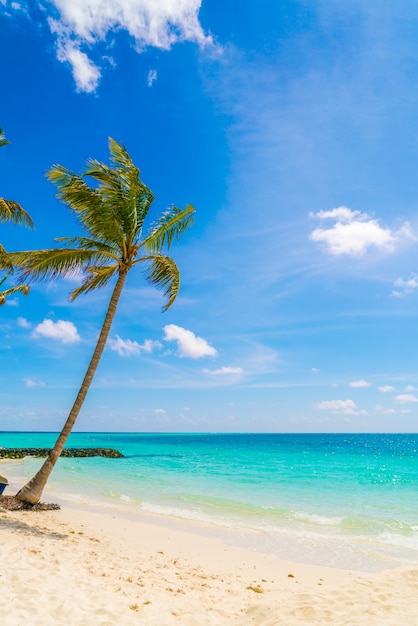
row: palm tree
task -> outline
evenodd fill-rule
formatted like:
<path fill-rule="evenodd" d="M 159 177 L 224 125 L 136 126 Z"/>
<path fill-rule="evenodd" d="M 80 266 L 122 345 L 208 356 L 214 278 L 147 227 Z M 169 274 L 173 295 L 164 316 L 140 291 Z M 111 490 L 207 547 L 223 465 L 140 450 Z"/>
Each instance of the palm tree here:
<path fill-rule="evenodd" d="M 11 200 L 6 200 L 0 196 L 0 222 L 11 222 L 17 224 L 24 224 L 30 228 L 34 227 L 33 221 L 27 212 L 17 203 Z M 13 271 L 13 265 L 7 260 L 5 248 L 0 243 L 0 269 L 6 271 L 5 275 L 0 281 L 0 288 Z M 16 292 L 20 292 L 27 296 L 30 288 L 26 285 L 19 285 L 0 292 L 0 306 L 5 303 L 6 297 Z M 0 127 L 0 147 L 11 143 L 5 137 L 2 129 Z"/>
<path fill-rule="evenodd" d="M 71 299 L 105 286 L 112 278 L 116 280 L 98 340 L 77 396 L 62 430 L 41 469 L 15 496 L 20 500 L 34 505 L 38 502 L 50 474 L 72 430 L 94 376 L 104 349 L 128 272 L 139 263 L 144 265 L 146 278 L 150 283 L 163 290 L 166 301 L 163 311 L 172 305 L 179 291 L 180 277 L 177 265 L 170 257 L 163 253 L 193 222 L 195 209 L 189 205 L 183 210 L 173 206 L 166 211 L 144 232 L 144 221 L 154 199 L 153 193 L 140 179 L 140 171 L 133 163 L 125 148 L 110 138 L 109 145 L 111 165 L 107 165 L 92 159 L 88 160 L 85 172 L 80 176 L 59 165 L 54 165 L 47 173 L 47 178 L 58 186 L 57 197 L 67 204 L 82 226 L 85 235 L 59 239 L 66 247 L 35 251 L 12 253 L 9 258 L 20 268 L 21 280 L 43 280 L 80 272 L 84 275 L 81 285 L 70 293 Z M 85 176 L 93 178 L 95 186 L 88 186 Z"/>

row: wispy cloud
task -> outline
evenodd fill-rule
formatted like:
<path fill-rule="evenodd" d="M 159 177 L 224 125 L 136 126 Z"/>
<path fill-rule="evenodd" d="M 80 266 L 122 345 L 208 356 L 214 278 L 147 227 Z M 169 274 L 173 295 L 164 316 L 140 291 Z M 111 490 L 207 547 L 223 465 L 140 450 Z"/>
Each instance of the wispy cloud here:
<path fill-rule="evenodd" d="M 136 52 L 141 53 L 146 47 L 153 47 L 168 51 L 177 42 L 190 41 L 202 46 L 214 46 L 212 36 L 204 32 L 198 18 L 202 0 L 166 0 L 162 2 L 154 2 L 150 0 L 49 0 L 43 6 L 51 32 L 57 39 L 57 58 L 62 62 L 70 65 L 78 91 L 93 92 L 97 89 L 102 73 L 102 68 L 93 59 L 95 46 L 103 42 L 108 43 L 110 47 L 117 31 L 126 31 L 134 41 Z M 18 2 L 2 9 L 6 15 L 23 10 Z M 105 55 L 100 55 L 101 63 Z M 2 0 L 0 7 L 5 4 Z"/>
<path fill-rule="evenodd" d="M 150 87 L 152 87 L 153 83 L 157 80 L 157 71 L 154 69 L 153 69 L 148 72 L 147 81 L 147 85 Z"/>
<path fill-rule="evenodd" d="M 211 370 L 207 369 L 203 370 L 205 371 L 203 372 L 214 376 L 235 375 L 239 375 L 244 373 L 244 370 L 240 367 L 229 367 L 225 366 L 218 369 Z"/>
<path fill-rule="evenodd" d="M 311 218 L 322 220 L 334 220 L 334 225 L 329 228 L 316 228 L 308 237 L 313 241 L 324 243 L 327 252 L 335 256 L 344 255 L 355 257 L 364 255 L 372 247 L 385 252 L 392 252 L 403 239 L 415 239 L 414 235 L 408 222 L 405 222 L 397 231 L 381 226 L 378 219 L 373 219 L 367 214 L 342 206 L 333 210 L 310 213 Z"/>
<path fill-rule="evenodd" d="M 380 405 L 376 405 L 375 407 L 375 411 L 378 413 L 385 415 L 391 415 L 396 413 L 396 411 L 392 408 L 387 408 L 383 407 Z"/>
<path fill-rule="evenodd" d="M 59 320 L 56 322 L 50 319 L 44 319 L 41 323 L 36 326 L 32 334 L 33 338 L 45 337 L 60 341 L 66 344 L 75 343 L 81 341 L 81 340 L 76 327 L 72 322 L 68 321 Z"/>
<path fill-rule="evenodd" d="M 363 380 L 359 380 L 357 381 L 353 381 L 349 383 L 349 387 L 354 388 L 366 388 L 371 386 L 371 383 L 367 381 Z"/>
<path fill-rule="evenodd" d="M 365 415 L 366 411 L 358 409 L 357 405 L 352 400 L 348 399 L 346 400 L 330 400 L 319 402 L 314 405 L 317 409 L 330 411 L 335 414 L 345 414 L 356 415 L 360 413 Z"/>
<path fill-rule="evenodd" d="M 167 341 L 173 341 L 177 342 L 179 352 L 180 356 L 196 359 L 206 356 L 217 356 L 217 350 L 213 347 L 204 339 L 197 336 L 191 331 L 176 325 L 172 324 L 164 326 L 164 330 L 165 334 L 164 339 Z"/>
<path fill-rule="evenodd" d="M 396 388 L 392 386 L 388 385 L 378 386 L 378 390 L 383 393 L 387 393 L 396 392 Z"/>
<path fill-rule="evenodd" d="M 168 417 L 166 410 L 161 408 L 157 408 L 152 411 L 152 412 L 159 421 L 165 421 L 169 418 Z"/>
<path fill-rule="evenodd" d="M 24 378 L 23 381 L 25 382 L 25 386 L 29 388 L 38 387 L 45 387 L 46 385 L 43 381 L 39 381 L 29 378 Z"/>
<path fill-rule="evenodd" d="M 17 324 L 22 328 L 27 328 L 25 329 L 31 328 L 31 325 L 26 318 L 20 317 L 18 317 L 17 320 Z"/>
<path fill-rule="evenodd" d="M 142 352 L 151 353 L 155 349 L 161 347 L 161 343 L 146 339 L 143 344 L 139 344 L 138 342 L 128 339 L 125 340 L 116 335 L 115 339 L 111 338 L 108 342 L 111 349 L 119 354 L 119 356 L 133 356 L 138 355 Z"/>
<path fill-rule="evenodd" d="M 399 277 L 394 283 L 394 287 L 396 287 L 391 294 L 394 297 L 402 297 L 409 294 L 413 293 L 418 286 L 418 276 L 415 272 L 410 275 L 410 278 L 405 280 Z"/>
<path fill-rule="evenodd" d="M 72 69 L 73 77 L 77 87 L 78 91 L 90 93 L 96 90 L 102 74 L 98 66 L 89 58 L 85 52 L 81 51 L 77 45 L 68 38 L 66 30 L 62 28 L 62 25 L 55 20 L 49 20 L 51 31 L 58 35 L 58 41 L 57 56 L 58 60 L 64 63 L 69 63 Z"/>
<path fill-rule="evenodd" d="M 4 0 L 0 0 L 0 5 L 5 8 L 3 8 L 3 10 L 6 16 L 11 16 L 13 12 L 19 12 L 23 14 L 27 14 L 27 6 L 26 6 L 21 2 Z"/>

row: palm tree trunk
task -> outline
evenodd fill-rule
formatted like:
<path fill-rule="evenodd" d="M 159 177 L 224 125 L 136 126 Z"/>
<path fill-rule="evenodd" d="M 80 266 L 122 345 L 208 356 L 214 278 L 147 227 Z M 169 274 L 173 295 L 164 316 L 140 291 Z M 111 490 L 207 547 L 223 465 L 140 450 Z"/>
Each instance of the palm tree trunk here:
<path fill-rule="evenodd" d="M 120 272 L 110 300 L 104 321 L 96 346 L 80 388 L 71 410 L 54 446 L 50 451 L 47 458 L 42 466 L 31 480 L 27 484 L 22 487 L 16 495 L 16 499 L 32 504 L 38 503 L 48 479 L 62 451 L 73 428 L 93 379 L 106 344 L 117 307 L 127 276 L 127 269 L 123 268 Z"/>

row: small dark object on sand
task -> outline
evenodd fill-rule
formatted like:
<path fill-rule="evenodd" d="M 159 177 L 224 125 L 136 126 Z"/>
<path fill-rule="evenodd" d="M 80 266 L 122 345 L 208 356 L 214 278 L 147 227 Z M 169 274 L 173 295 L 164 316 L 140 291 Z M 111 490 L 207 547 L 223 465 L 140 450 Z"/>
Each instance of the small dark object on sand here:
<path fill-rule="evenodd" d="M 0 495 L 3 494 L 3 493 L 5 489 L 8 485 L 8 479 L 2 476 L 0 476 Z"/>
<path fill-rule="evenodd" d="M 53 503 L 44 503 L 40 502 L 34 505 L 20 501 L 14 496 L 6 496 L 2 495 L 0 498 L 0 509 L 12 511 L 22 510 L 33 511 L 60 510 L 58 509 L 62 508 L 57 504 Z"/>

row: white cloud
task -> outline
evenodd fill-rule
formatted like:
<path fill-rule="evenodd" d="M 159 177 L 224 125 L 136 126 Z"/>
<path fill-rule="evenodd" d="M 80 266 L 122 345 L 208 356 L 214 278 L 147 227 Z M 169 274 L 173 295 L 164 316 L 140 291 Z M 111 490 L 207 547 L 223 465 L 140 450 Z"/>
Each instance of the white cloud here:
<path fill-rule="evenodd" d="M 375 407 L 375 411 L 378 413 L 389 415 L 394 414 L 397 412 L 392 408 L 387 408 L 383 407 L 380 405 L 376 405 Z"/>
<path fill-rule="evenodd" d="M 42 381 L 37 381 L 33 379 L 28 378 L 24 378 L 23 381 L 25 382 L 25 386 L 29 388 L 38 387 L 44 387 L 46 386 L 44 382 Z"/>
<path fill-rule="evenodd" d="M 349 387 L 356 388 L 363 388 L 370 387 L 371 385 L 371 383 L 364 380 L 360 380 L 356 381 L 353 381 L 349 383 Z"/>
<path fill-rule="evenodd" d="M 312 366 L 311 371 L 313 374 L 317 374 L 321 371 L 318 368 L 313 367 Z"/>
<path fill-rule="evenodd" d="M 378 219 L 373 219 L 367 214 L 342 206 L 330 211 L 320 211 L 316 213 L 310 213 L 310 217 L 322 220 L 334 220 L 335 224 L 330 228 L 316 228 L 309 236 L 310 240 L 324 243 L 328 252 L 333 255 L 362 256 L 369 248 L 374 247 L 382 251 L 391 252 L 401 240 L 406 238 L 415 239 L 409 224 L 405 222 L 401 228 L 396 231 L 381 226 Z"/>
<path fill-rule="evenodd" d="M 165 335 L 164 337 L 166 341 L 177 341 L 179 353 L 181 357 L 187 357 L 195 359 L 207 356 L 216 356 L 217 352 L 216 349 L 209 345 L 206 340 L 197 336 L 192 332 L 174 324 L 164 326 Z"/>
<path fill-rule="evenodd" d="M 142 352 L 150 353 L 156 348 L 161 347 L 161 343 L 147 339 L 142 345 L 135 341 L 129 339 L 123 340 L 117 334 L 115 339 L 109 339 L 108 343 L 111 349 L 116 352 L 121 356 L 127 356 L 138 355 Z"/>
<path fill-rule="evenodd" d="M 393 290 L 391 294 L 394 297 L 402 297 L 411 294 L 418 286 L 418 274 L 412 273 L 409 279 L 405 280 L 399 278 L 394 282 L 394 286 L 398 288 Z"/>
<path fill-rule="evenodd" d="M 380 392 L 385 393 L 395 392 L 396 390 L 396 388 L 392 386 L 388 385 L 383 385 L 385 386 L 379 386 L 378 389 Z"/>
<path fill-rule="evenodd" d="M 160 422 L 164 422 L 168 420 L 168 416 L 166 410 L 161 408 L 157 408 L 152 411 L 152 412 L 155 416 L 156 420 Z"/>
<path fill-rule="evenodd" d="M 198 16 L 202 0 L 48 0 L 54 16 L 48 19 L 50 30 L 57 38 L 57 56 L 60 61 L 67 62 L 71 65 L 74 78 L 78 91 L 95 92 L 101 76 L 101 70 L 90 57 L 96 44 L 112 37 L 118 31 L 126 31 L 134 42 L 136 51 L 140 54 L 146 47 L 154 47 L 168 51 L 175 42 L 190 41 L 202 46 L 213 45 L 212 37 L 205 34 L 200 24 Z"/>
<path fill-rule="evenodd" d="M 27 14 L 27 6 L 22 5 L 20 2 L 16 2 L 12 1 L 8 3 L 7 0 L 0 0 L 0 4 L 4 6 L 5 8 L 5 14 L 8 16 L 12 14 L 7 10 L 10 9 L 11 11 L 20 12 L 26 14 Z"/>
<path fill-rule="evenodd" d="M 396 395 L 395 400 L 398 402 L 402 404 L 410 403 L 414 403 L 418 402 L 418 398 L 412 394 L 401 394 L 397 396 Z"/>
<path fill-rule="evenodd" d="M 75 343 L 81 340 L 76 327 L 72 322 L 60 320 L 56 322 L 49 319 L 44 319 L 42 323 L 38 324 L 31 335 L 36 338 L 41 336 L 59 340 L 65 343 Z"/>
<path fill-rule="evenodd" d="M 229 367 L 225 366 L 218 369 L 213 370 L 205 369 L 204 372 L 208 374 L 216 376 L 219 375 L 232 375 L 243 374 L 244 370 L 240 367 Z"/>
<path fill-rule="evenodd" d="M 157 72 L 155 69 L 148 71 L 147 81 L 147 85 L 150 87 L 152 87 L 153 83 L 157 80 Z"/>
<path fill-rule="evenodd" d="M 320 219 L 333 219 L 339 222 L 344 223 L 350 223 L 356 218 L 361 216 L 361 212 L 357 210 L 352 210 L 344 206 L 342 206 L 337 208 L 327 211 L 322 210 L 316 213 L 310 213 L 310 217 Z"/>
<path fill-rule="evenodd" d="M 355 403 L 352 400 L 348 399 L 346 400 L 332 400 L 319 402 L 314 405 L 317 409 L 326 410 L 332 411 L 333 413 L 340 414 L 350 414 L 354 415 L 359 413 L 365 413 L 364 411 L 360 411 Z"/>
<path fill-rule="evenodd" d="M 100 69 L 91 61 L 87 55 L 75 46 L 73 42 L 62 40 L 58 43 L 57 57 L 62 62 L 67 62 L 71 65 L 74 78 L 78 91 L 90 93 L 95 91 L 99 83 L 101 76 Z"/>
<path fill-rule="evenodd" d="M 28 329 L 29 328 L 31 328 L 31 325 L 26 318 L 20 317 L 17 318 L 17 323 L 20 327 Z"/>
<path fill-rule="evenodd" d="M 412 385 L 409 385 L 405 387 L 405 391 L 408 392 L 416 391 L 417 389 L 418 388 Z"/>

